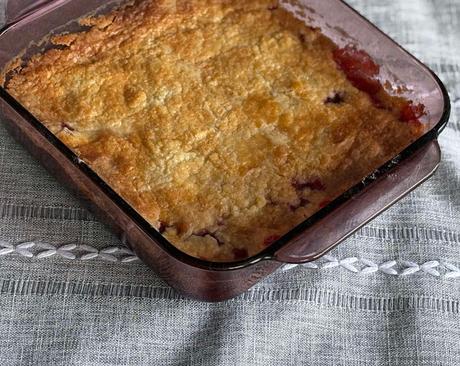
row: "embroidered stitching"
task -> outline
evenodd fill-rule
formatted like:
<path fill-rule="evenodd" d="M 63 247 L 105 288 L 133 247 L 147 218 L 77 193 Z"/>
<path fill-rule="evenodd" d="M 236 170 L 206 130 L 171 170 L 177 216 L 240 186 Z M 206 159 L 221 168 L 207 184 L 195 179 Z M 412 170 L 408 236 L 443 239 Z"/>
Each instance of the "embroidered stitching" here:
<path fill-rule="evenodd" d="M 282 271 L 288 271 L 298 267 L 305 269 L 314 270 L 343 269 L 356 274 L 370 274 L 381 273 L 393 276 L 408 276 L 423 273 L 436 277 L 441 277 L 447 279 L 455 279 L 460 278 L 460 268 L 449 262 L 433 260 L 420 264 L 415 262 L 402 260 L 398 261 L 394 260 L 388 261 L 378 264 L 373 261 L 363 258 L 351 257 L 340 259 L 330 255 L 326 255 L 317 261 L 299 265 L 295 264 L 289 264 L 282 267 Z M 90 245 L 70 243 L 57 247 L 51 244 L 43 242 L 32 241 L 15 244 L 0 240 L 0 256 L 15 254 L 28 258 L 44 259 L 55 256 L 59 256 L 65 259 L 87 261 L 97 259 L 109 262 L 131 263 L 140 261 L 138 257 L 129 249 L 125 247 L 110 246 L 102 249 L 98 249 Z"/>
<path fill-rule="evenodd" d="M 453 264 L 444 261 L 440 262 L 435 260 L 426 262 L 421 264 L 415 262 L 402 260 L 400 261 L 393 260 L 378 264 L 370 260 L 362 258 L 352 257 L 340 259 L 330 255 L 326 255 L 315 262 L 298 265 L 294 264 L 285 265 L 281 270 L 288 271 L 298 267 L 306 269 L 325 270 L 335 268 L 343 268 L 353 273 L 360 274 L 372 274 L 380 272 L 387 275 L 396 276 L 408 276 L 420 273 L 424 273 L 436 277 L 442 277 L 446 279 L 455 279 L 460 278 L 460 268 Z"/>
<path fill-rule="evenodd" d="M 89 261 L 98 258 L 110 262 L 116 262 L 127 263 L 139 261 L 139 258 L 129 249 L 125 247 L 120 247 L 112 246 L 104 248 L 100 250 L 94 247 L 85 244 L 79 245 L 71 243 L 56 247 L 48 243 L 31 241 L 22 243 L 16 245 L 4 241 L 0 241 L 0 256 L 15 254 L 28 258 L 33 258 L 42 259 L 55 256 L 59 256 L 66 259 L 73 260 Z"/>

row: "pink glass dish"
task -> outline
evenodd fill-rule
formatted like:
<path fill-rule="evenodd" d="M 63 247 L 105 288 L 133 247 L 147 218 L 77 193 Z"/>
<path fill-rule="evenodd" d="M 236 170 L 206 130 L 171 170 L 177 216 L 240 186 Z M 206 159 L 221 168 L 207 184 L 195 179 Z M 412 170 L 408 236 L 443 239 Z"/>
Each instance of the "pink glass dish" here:
<path fill-rule="evenodd" d="M 135 252 L 167 282 L 186 296 L 206 301 L 219 301 L 238 296 L 284 263 L 305 263 L 320 257 L 427 179 L 435 172 L 441 157 L 437 137 L 448 121 L 450 113 L 450 101 L 445 87 L 435 74 L 373 25 L 340 0 L 285 0 L 282 5 L 312 26 L 318 27 L 340 46 L 353 44 L 369 53 L 382 68 L 380 78 L 394 87 L 404 86 L 404 94 L 407 98 L 424 104 L 428 113 L 423 119 L 428 131 L 417 141 L 361 182 L 257 255 L 243 261 L 227 263 L 208 262 L 187 255 L 177 249 L 152 227 L 68 148 L 52 134 L 4 89 L 0 87 L 0 110 L 11 133 L 22 143 L 54 174 L 81 196 L 120 236 Z M 7 3 L 6 25 L 0 33 L 0 64 L 2 68 L 23 50 L 27 49 L 25 56 L 42 51 L 45 46 L 36 44 L 47 35 L 82 29 L 75 20 L 92 12 L 104 12 L 123 1 L 85 0 L 12 0 Z"/>

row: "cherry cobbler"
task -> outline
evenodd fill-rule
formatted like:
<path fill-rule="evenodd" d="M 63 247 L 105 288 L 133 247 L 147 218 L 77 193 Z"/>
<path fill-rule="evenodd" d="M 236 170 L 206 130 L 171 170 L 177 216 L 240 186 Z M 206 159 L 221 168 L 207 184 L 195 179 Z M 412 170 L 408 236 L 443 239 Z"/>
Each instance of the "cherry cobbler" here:
<path fill-rule="evenodd" d="M 14 62 L 7 71 L 6 89 L 69 147 L 173 244 L 192 256 L 214 261 L 240 260 L 258 253 L 400 152 L 424 132 L 419 118 L 424 114 L 423 106 L 386 93 L 377 77 L 380 69 L 367 53 L 351 45 L 340 49 L 320 32 L 297 20 L 274 1 L 260 0 L 227 0 L 175 1 L 140 0 L 129 2 L 108 15 L 85 18 L 80 22 L 88 28 L 82 32 L 56 36 L 51 41 L 57 46 L 24 62 Z"/>

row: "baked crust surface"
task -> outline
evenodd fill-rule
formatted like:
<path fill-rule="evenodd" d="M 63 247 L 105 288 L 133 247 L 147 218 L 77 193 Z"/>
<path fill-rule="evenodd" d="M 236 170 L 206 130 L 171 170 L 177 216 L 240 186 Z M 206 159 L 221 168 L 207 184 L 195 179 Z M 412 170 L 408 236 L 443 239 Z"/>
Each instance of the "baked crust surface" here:
<path fill-rule="evenodd" d="M 166 1 L 143 0 L 105 16 L 82 20 L 91 27 L 87 32 L 56 37 L 54 43 L 66 46 L 36 56 L 8 80 L 7 90 L 85 161 L 142 215 L 180 249 L 194 256 L 216 261 L 229 261 L 255 254 L 313 214 L 324 204 L 345 191 L 399 152 L 418 137 L 420 129 L 417 125 L 400 122 L 402 100 L 385 96 L 385 107 L 379 106 L 365 93 L 355 88 L 333 60 L 335 45 L 317 31 L 307 27 L 285 13 L 271 1 L 253 0 L 177 2 L 177 8 L 171 10 Z"/>

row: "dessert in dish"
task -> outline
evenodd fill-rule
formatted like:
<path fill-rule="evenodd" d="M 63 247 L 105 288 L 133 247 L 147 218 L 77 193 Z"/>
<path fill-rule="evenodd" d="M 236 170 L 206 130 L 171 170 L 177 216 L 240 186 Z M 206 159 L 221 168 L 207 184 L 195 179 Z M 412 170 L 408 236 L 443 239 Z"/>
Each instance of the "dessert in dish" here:
<path fill-rule="evenodd" d="M 424 132 L 419 119 L 424 113 L 423 106 L 387 94 L 378 80 L 379 66 L 364 52 L 352 46 L 339 48 L 317 30 L 309 28 L 272 1 L 178 1 L 173 8 L 170 1 L 140 0 L 131 2 L 108 15 L 82 19 L 87 31 L 53 37 L 56 48 L 37 55 L 27 62 L 16 62 L 6 71 L 5 88 L 69 147 L 173 244 L 190 255 L 213 261 L 240 260 L 259 252 L 400 152 Z"/>

